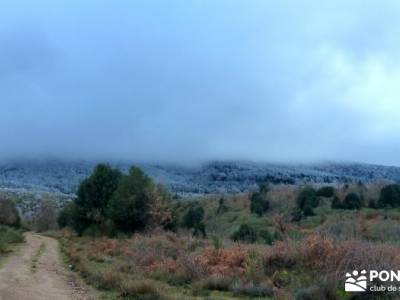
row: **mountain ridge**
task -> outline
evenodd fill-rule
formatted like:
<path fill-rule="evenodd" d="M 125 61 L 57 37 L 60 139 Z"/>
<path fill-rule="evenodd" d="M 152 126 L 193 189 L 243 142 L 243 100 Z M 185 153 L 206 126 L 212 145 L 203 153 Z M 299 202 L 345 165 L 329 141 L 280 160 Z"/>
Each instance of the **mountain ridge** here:
<path fill-rule="evenodd" d="M 213 161 L 196 166 L 182 166 L 169 164 L 121 163 L 110 163 L 124 172 L 128 171 L 132 164 L 140 167 L 157 182 L 165 185 L 171 192 L 181 195 L 193 195 L 219 193 L 235 193 L 246 192 L 255 188 L 258 182 L 263 182 L 301 185 L 302 184 L 337 184 L 355 182 L 369 182 L 382 179 L 387 181 L 400 182 L 400 167 L 378 165 L 359 163 L 341 163 L 329 162 L 309 164 L 293 164 L 263 163 L 240 161 Z M 65 194 L 74 194 L 80 181 L 89 176 L 96 164 L 95 162 L 81 161 L 13 161 L 0 163 L 0 189 L 21 189 L 34 192 L 38 191 Z"/>

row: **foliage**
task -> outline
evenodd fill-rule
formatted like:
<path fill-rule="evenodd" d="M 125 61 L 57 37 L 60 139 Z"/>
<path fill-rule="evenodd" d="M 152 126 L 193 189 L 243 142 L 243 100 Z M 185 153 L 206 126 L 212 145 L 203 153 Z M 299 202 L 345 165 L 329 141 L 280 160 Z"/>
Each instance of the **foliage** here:
<path fill-rule="evenodd" d="M 154 184 L 151 178 L 144 174 L 142 170 L 136 167 L 132 167 L 129 171 L 128 175 L 124 175 L 118 170 L 106 165 L 100 164 L 94 170 L 93 174 L 88 178 L 83 181 L 79 187 L 78 196 L 72 203 L 67 204 L 58 216 L 57 221 L 61 228 L 69 226 L 73 228 L 79 235 L 86 234 L 97 236 L 106 234 L 112 236 L 122 232 L 125 233 L 131 233 L 142 229 L 147 226 L 152 229 L 159 227 L 167 229 L 175 229 L 177 224 L 177 216 L 171 204 L 171 198 L 168 192 L 162 186 Z"/>
<path fill-rule="evenodd" d="M 354 193 L 351 193 L 347 194 L 342 204 L 342 208 L 345 209 L 356 209 L 358 210 L 362 208 L 363 206 L 363 200 L 358 194 Z"/>
<path fill-rule="evenodd" d="M 0 254 L 9 251 L 9 248 L 10 244 L 19 243 L 23 242 L 24 238 L 21 230 L 12 227 L 0 225 Z"/>
<path fill-rule="evenodd" d="M 10 199 L 0 199 L 0 224 L 2 225 L 6 225 L 15 227 L 19 227 L 20 225 L 20 217 L 18 211 L 14 202 Z"/>
<path fill-rule="evenodd" d="M 257 214 L 258 216 L 262 216 L 269 209 L 270 205 L 268 198 L 268 194 L 269 190 L 268 186 L 262 183 L 259 187 L 259 191 L 252 194 L 250 198 L 250 202 L 251 204 L 250 206 L 251 212 Z"/>
<path fill-rule="evenodd" d="M 320 197 L 328 197 L 326 198 L 332 197 L 334 196 L 335 190 L 332 186 L 324 186 L 326 187 L 321 187 L 321 188 L 317 190 L 316 195 Z"/>
<path fill-rule="evenodd" d="M 76 206 L 74 202 L 69 202 L 71 203 L 67 203 L 64 207 L 59 213 L 57 219 L 57 223 L 60 229 L 61 228 L 69 227 L 73 228 L 74 214 L 75 214 Z"/>
<path fill-rule="evenodd" d="M 299 193 L 296 199 L 296 202 L 298 210 L 295 214 L 293 219 L 301 219 L 302 216 L 313 216 L 314 214 L 313 208 L 316 208 L 319 204 L 319 199 L 318 199 L 316 191 L 311 187 L 307 186 L 302 189 Z"/>
<path fill-rule="evenodd" d="M 381 190 L 381 192 L 378 204 L 381 207 L 399 207 L 400 205 L 400 185 L 398 184 L 390 184 L 392 185 L 388 185 Z"/>
<path fill-rule="evenodd" d="M 196 203 L 196 204 L 190 206 L 188 210 L 184 216 L 182 222 L 183 227 L 191 229 L 193 229 L 193 234 L 196 236 L 200 234 L 204 236 L 206 236 L 205 226 L 203 221 L 205 212 L 203 207 Z"/>
<path fill-rule="evenodd" d="M 226 204 L 225 203 L 225 199 L 226 198 L 222 197 L 219 199 L 219 203 L 216 214 L 219 215 L 228 211 L 228 208 Z"/>
<path fill-rule="evenodd" d="M 56 228 L 57 224 L 57 212 L 56 203 L 50 200 L 44 200 L 41 204 L 38 214 L 35 218 L 34 221 L 34 226 L 36 231 L 40 232 L 57 229 Z"/>
<path fill-rule="evenodd" d="M 338 197 L 336 196 L 334 196 L 334 197 L 331 204 L 331 208 L 334 209 L 342 209 L 343 207 L 342 203 Z"/>
<path fill-rule="evenodd" d="M 122 175 L 120 171 L 111 167 L 111 166 L 103 164 L 99 164 L 94 170 L 92 175 L 83 181 L 80 185 L 77 193 L 78 197 L 74 200 L 75 208 L 73 211 L 73 216 L 74 220 L 73 224 L 78 233 L 82 233 L 87 228 L 92 225 L 100 225 L 106 220 L 106 210 L 109 202 L 113 194 L 117 188 Z"/>
<path fill-rule="evenodd" d="M 130 170 L 128 175 L 122 178 L 110 201 L 107 206 L 107 214 L 114 223 L 117 229 L 118 230 L 124 232 L 133 232 L 144 228 L 149 220 L 150 216 L 150 208 L 152 193 L 155 187 L 153 181 L 140 169 L 136 167 L 132 167 Z"/>
<path fill-rule="evenodd" d="M 258 234 L 256 230 L 254 228 L 247 224 L 242 224 L 237 231 L 232 234 L 231 239 L 234 241 L 239 241 L 248 243 L 252 243 L 256 242 L 258 238 Z"/>

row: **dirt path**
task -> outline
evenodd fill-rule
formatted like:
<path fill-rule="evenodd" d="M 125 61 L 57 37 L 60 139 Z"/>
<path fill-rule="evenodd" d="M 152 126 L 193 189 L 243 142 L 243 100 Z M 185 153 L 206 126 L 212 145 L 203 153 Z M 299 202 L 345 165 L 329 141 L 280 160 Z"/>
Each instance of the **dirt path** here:
<path fill-rule="evenodd" d="M 97 298 L 92 291 L 86 287 L 68 271 L 64 267 L 59 255 L 58 241 L 52 238 L 30 233 L 26 233 L 26 244 L 14 255 L 7 260 L 0 270 L 0 300 L 90 300 Z"/>

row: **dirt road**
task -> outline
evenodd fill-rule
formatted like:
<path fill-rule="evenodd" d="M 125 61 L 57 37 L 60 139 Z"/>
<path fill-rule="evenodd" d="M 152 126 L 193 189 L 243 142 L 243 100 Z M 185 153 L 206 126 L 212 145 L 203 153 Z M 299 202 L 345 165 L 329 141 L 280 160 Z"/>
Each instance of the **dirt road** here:
<path fill-rule="evenodd" d="M 0 300 L 91 300 L 97 298 L 93 292 L 89 289 L 79 280 L 68 271 L 64 267 L 59 255 L 58 242 L 52 238 L 30 233 L 26 233 L 26 243 L 11 257 L 0 267 Z"/>

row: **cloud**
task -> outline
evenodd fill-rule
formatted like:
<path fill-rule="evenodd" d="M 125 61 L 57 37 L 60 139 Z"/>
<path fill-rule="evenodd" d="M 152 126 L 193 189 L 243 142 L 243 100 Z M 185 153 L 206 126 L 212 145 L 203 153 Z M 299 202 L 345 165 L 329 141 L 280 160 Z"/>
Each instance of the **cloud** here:
<path fill-rule="evenodd" d="M 241 159 L 278 161 L 351 160 L 400 165 L 398 154 L 400 142 L 396 142 L 400 127 L 397 121 L 400 69 L 399 44 L 395 30 L 400 24 L 395 13 L 400 5 L 387 0 L 377 4 L 360 1 L 339 1 L 324 5 L 317 1 L 255 1 L 250 4 L 243 1 L 148 1 L 144 2 L 116 1 L 54 2 L 21 0 L 6 3 L 0 14 L 0 137 L 2 144 L 0 159 L 15 156 L 49 156 L 65 158 L 180 161 L 194 161 L 212 159 Z"/>

